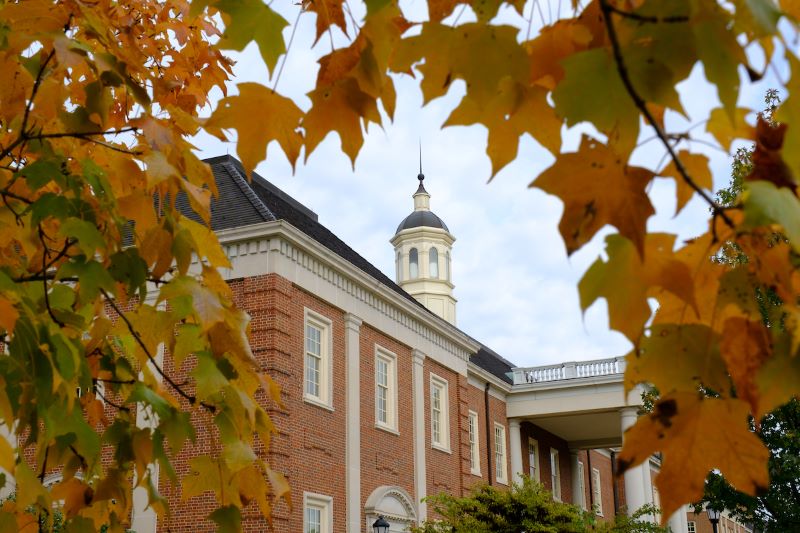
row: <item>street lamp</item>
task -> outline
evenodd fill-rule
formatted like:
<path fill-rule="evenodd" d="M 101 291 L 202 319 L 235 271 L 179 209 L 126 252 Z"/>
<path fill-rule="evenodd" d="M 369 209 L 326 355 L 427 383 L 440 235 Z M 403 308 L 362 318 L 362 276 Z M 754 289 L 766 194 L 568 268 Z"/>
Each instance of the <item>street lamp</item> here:
<path fill-rule="evenodd" d="M 721 511 L 717 510 L 712 507 L 707 507 L 706 509 L 709 520 L 712 523 L 713 533 L 717 533 L 718 529 L 717 529 L 721 514 Z"/>
<path fill-rule="evenodd" d="M 374 522 L 373 526 L 374 533 L 388 533 L 390 525 L 384 518 L 383 516 L 379 516 L 379 518 Z"/>

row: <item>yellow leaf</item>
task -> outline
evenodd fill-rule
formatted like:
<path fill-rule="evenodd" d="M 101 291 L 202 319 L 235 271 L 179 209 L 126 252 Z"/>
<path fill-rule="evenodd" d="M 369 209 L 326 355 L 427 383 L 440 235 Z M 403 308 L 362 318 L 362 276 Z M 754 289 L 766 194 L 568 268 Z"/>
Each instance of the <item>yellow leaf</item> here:
<path fill-rule="evenodd" d="M 251 173 L 260 162 L 266 158 L 268 145 L 272 140 L 277 140 L 293 167 L 298 157 L 304 139 L 298 130 L 302 113 L 294 102 L 257 83 L 242 83 L 238 85 L 239 95 L 225 98 L 221 100 L 216 110 L 206 123 L 206 127 L 217 127 L 237 130 L 237 151 L 247 172 Z"/>
<path fill-rule="evenodd" d="M 624 156 L 616 152 L 613 148 L 584 135 L 578 152 L 560 154 L 553 165 L 543 172 L 531 185 L 559 197 L 565 205 L 559 228 L 569 254 L 579 249 L 594 236 L 597 231 L 607 224 L 615 226 L 621 234 L 633 242 L 643 256 L 647 219 L 655 212 L 644 189 L 654 176 L 649 170 L 639 167 L 629 166 Z"/>
<path fill-rule="evenodd" d="M 465 98 L 451 114 L 444 125 L 449 126 L 482 123 L 489 129 L 487 152 L 492 162 L 492 176 L 517 157 L 520 137 L 523 133 L 528 133 L 542 145 L 553 153 L 559 153 L 561 146 L 561 132 L 562 120 L 558 118 L 547 102 L 547 91 L 543 88 L 526 86 L 505 78 L 500 84 L 496 95 L 486 108 L 480 109 L 474 100 Z"/>
<path fill-rule="evenodd" d="M 530 56 L 530 82 L 552 91 L 564 77 L 564 70 L 561 61 L 579 51 L 584 50 L 592 38 L 592 34 L 586 26 L 576 19 L 558 20 L 554 25 L 544 27 L 536 38 L 525 44 Z"/>
<path fill-rule="evenodd" d="M 663 452 L 661 470 L 656 480 L 661 500 L 663 522 L 683 504 L 698 501 L 703 495 L 706 477 L 711 469 L 718 469 L 737 490 L 753 495 L 759 490 L 766 490 L 769 483 L 767 464 L 769 452 L 761 441 L 749 428 L 747 403 L 737 399 L 702 398 L 698 393 L 677 393 L 662 398 L 657 402 L 653 412 L 639 418 L 636 424 L 625 433 L 625 443 L 619 459 L 621 472 L 647 460 L 656 452 Z"/>
<path fill-rule="evenodd" d="M 347 35 L 347 28 L 343 8 L 343 0 L 303 0 L 303 9 L 316 14 L 316 31 L 315 44 L 325 31 L 333 32 L 331 26 L 336 25 Z"/>
<path fill-rule="evenodd" d="M 670 292 L 690 307 L 696 308 L 692 273 L 687 264 L 676 257 L 673 251 L 675 236 L 666 234 L 648 234 L 644 254 L 638 254 L 630 241 L 613 233 L 606 238 L 608 262 L 599 258 L 589 269 L 579 283 L 581 306 L 584 311 L 600 297 L 607 299 L 610 326 L 614 329 L 623 333 L 634 343 L 638 341 L 643 328 L 651 313 L 647 300 L 659 288 Z"/>
<path fill-rule="evenodd" d="M 753 413 L 764 412 L 759 407 L 759 395 L 756 380 L 757 373 L 770 356 L 772 351 L 770 334 L 759 317 L 757 321 L 751 321 L 738 317 L 731 317 L 726 320 L 723 329 L 720 345 L 721 353 L 736 389 L 736 396 L 748 402 Z"/>
<path fill-rule="evenodd" d="M 51 492 L 53 498 L 63 502 L 63 509 L 69 518 L 74 516 L 82 509 L 88 506 L 92 503 L 94 492 L 92 488 L 76 477 L 71 478 L 61 481 L 52 487 Z"/>
<path fill-rule="evenodd" d="M 0 328 L 7 332 L 13 332 L 17 320 L 19 316 L 19 313 L 11 301 L 0 295 Z"/>
<path fill-rule="evenodd" d="M 752 111 L 745 108 L 736 108 L 732 119 L 723 108 L 715 108 L 711 110 L 708 122 L 706 126 L 707 131 L 712 135 L 723 148 L 730 151 L 732 144 L 735 139 L 752 139 L 754 135 L 754 128 L 746 122 L 746 118 Z"/>
<path fill-rule="evenodd" d="M 713 186 L 713 179 L 709 167 L 708 157 L 701 154 L 694 154 L 682 149 L 677 155 L 693 182 L 698 186 L 709 191 Z M 696 192 L 684 179 L 677 169 L 674 161 L 671 161 L 658 175 L 671 178 L 675 180 L 677 201 L 676 214 L 679 213 Z"/>

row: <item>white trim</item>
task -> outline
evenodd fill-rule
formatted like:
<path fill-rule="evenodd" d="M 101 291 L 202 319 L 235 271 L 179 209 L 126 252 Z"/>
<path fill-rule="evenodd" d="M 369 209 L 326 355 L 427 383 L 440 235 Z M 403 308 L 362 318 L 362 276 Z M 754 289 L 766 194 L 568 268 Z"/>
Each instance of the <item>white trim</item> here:
<path fill-rule="evenodd" d="M 477 412 L 470 410 L 468 412 L 468 427 L 470 451 L 470 468 L 471 474 L 481 477 L 482 476 L 480 463 L 480 440 L 479 436 L 480 432 L 479 416 Z"/>
<path fill-rule="evenodd" d="M 595 513 L 599 516 L 603 517 L 602 494 L 602 481 L 600 471 L 596 468 L 592 468 L 592 501 L 595 508 Z"/>
<path fill-rule="evenodd" d="M 582 461 L 577 461 L 578 469 L 578 492 L 580 495 L 580 502 L 572 502 L 578 504 L 584 511 L 588 510 L 587 507 L 586 495 L 585 476 L 585 470 L 584 465 Z"/>
<path fill-rule="evenodd" d="M 315 493 L 303 492 L 303 533 L 308 532 L 307 513 L 307 509 L 312 508 L 320 510 L 320 516 L 321 520 L 320 533 L 333 533 L 333 498 L 329 496 Z"/>
<path fill-rule="evenodd" d="M 551 482 L 551 488 L 554 500 L 559 502 L 562 501 L 561 479 L 559 451 L 555 448 L 550 447 L 550 460 Z"/>
<path fill-rule="evenodd" d="M 412 384 L 413 392 L 412 402 L 413 408 L 414 467 L 414 483 L 415 501 L 418 507 L 418 519 L 420 523 L 427 519 L 427 504 L 423 500 L 427 492 L 426 465 L 426 432 L 425 423 L 426 419 L 424 406 L 425 402 L 424 379 L 424 365 L 425 355 L 415 348 L 412 352 L 413 364 Z"/>
<path fill-rule="evenodd" d="M 494 424 L 494 456 L 495 470 L 494 475 L 497 482 L 503 484 L 508 484 L 508 457 L 506 427 L 496 422 Z M 498 438 L 498 430 L 501 432 Z"/>
<path fill-rule="evenodd" d="M 375 407 L 374 411 L 375 425 L 377 428 L 387 430 L 398 435 L 398 396 L 397 373 L 397 355 L 390 351 L 376 344 L 375 347 L 375 366 L 374 395 Z M 387 365 L 387 391 L 386 422 L 380 421 L 378 415 L 378 403 L 377 399 L 378 391 L 377 373 L 378 361 L 384 361 Z"/>
<path fill-rule="evenodd" d="M 304 308 L 303 339 L 303 376 L 302 380 L 303 398 L 305 402 L 333 411 L 333 356 L 332 351 L 333 347 L 332 320 L 308 308 Z M 320 331 L 320 350 L 319 388 L 319 395 L 314 395 L 306 390 L 307 370 L 307 333 L 308 325 Z"/>
<path fill-rule="evenodd" d="M 468 366 L 468 384 L 483 391 L 487 382 L 491 384 L 489 391 L 490 396 L 505 402 L 508 394 L 511 390 L 511 385 L 501 380 L 496 376 L 470 362 Z"/>
<path fill-rule="evenodd" d="M 529 436 L 528 441 L 528 449 L 529 470 L 528 474 L 534 481 L 541 482 L 540 459 L 540 450 L 539 445 L 537 440 Z M 530 464 L 530 450 L 532 444 L 534 448 L 534 459 L 535 465 Z M 531 475 L 531 467 L 533 466 L 534 475 Z"/>
<path fill-rule="evenodd" d="M 349 313 L 344 315 L 345 340 L 346 390 L 346 417 L 347 421 L 345 453 L 346 469 L 345 489 L 346 493 L 346 532 L 351 533 L 360 533 L 361 464 L 361 419 L 360 410 L 361 406 L 360 375 L 360 327 L 363 321 L 358 317 Z"/>
<path fill-rule="evenodd" d="M 429 390 L 430 408 L 431 434 L 431 447 L 447 453 L 452 453 L 450 445 L 449 394 L 449 384 L 447 380 L 431 372 L 430 375 L 430 386 Z M 440 401 L 439 412 L 440 418 L 438 421 L 439 435 L 439 439 L 435 441 L 434 434 L 434 390 L 440 390 Z"/>

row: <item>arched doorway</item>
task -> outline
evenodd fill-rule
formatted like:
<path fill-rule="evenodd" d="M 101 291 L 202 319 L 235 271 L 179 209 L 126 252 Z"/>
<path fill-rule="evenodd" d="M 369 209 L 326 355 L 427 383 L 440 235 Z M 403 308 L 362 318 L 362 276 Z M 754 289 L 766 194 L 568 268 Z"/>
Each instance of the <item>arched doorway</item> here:
<path fill-rule="evenodd" d="M 390 524 L 390 533 L 403 533 L 416 523 L 416 507 L 413 500 L 405 490 L 398 486 L 380 486 L 374 490 L 365 503 L 366 531 L 372 533 L 372 524 L 377 520 L 378 516 L 383 516 Z"/>

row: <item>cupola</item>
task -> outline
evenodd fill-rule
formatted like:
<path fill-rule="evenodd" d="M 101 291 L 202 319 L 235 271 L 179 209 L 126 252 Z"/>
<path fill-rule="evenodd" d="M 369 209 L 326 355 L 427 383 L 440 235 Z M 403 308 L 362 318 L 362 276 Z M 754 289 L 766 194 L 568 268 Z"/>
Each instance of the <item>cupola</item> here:
<path fill-rule="evenodd" d="M 398 225 L 395 236 L 389 241 L 394 246 L 396 263 L 396 282 L 407 292 L 434 313 L 453 324 L 456 322 L 456 300 L 453 296 L 454 286 L 452 282 L 451 259 L 452 246 L 455 239 L 442 219 L 430 210 L 430 194 L 426 191 L 420 158 L 419 186 L 413 196 L 414 210 Z"/>

